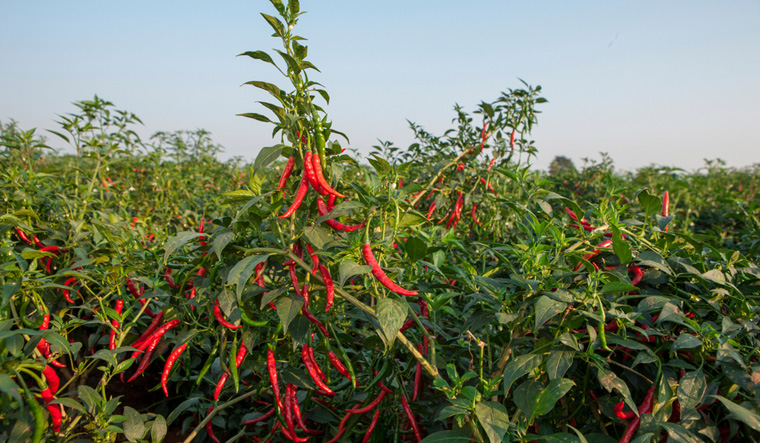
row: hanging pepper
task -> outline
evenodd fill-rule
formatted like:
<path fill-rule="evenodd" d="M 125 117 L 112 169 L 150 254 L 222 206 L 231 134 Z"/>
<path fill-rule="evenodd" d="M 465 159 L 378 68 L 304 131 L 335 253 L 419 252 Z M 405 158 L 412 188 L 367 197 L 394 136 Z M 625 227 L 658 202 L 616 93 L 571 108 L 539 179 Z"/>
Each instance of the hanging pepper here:
<path fill-rule="evenodd" d="M 651 413 L 653 407 L 654 385 L 649 390 L 645 398 L 638 408 L 638 414 L 628 425 L 623 436 L 618 443 L 629 443 L 638 429 L 640 425 L 642 415 Z"/>
<path fill-rule="evenodd" d="M 385 287 L 395 293 L 406 296 L 413 296 L 418 295 L 418 292 L 402 288 L 391 280 L 380 267 L 373 255 L 370 243 L 365 238 L 365 243 L 363 246 L 363 255 L 367 264 L 371 266 L 373 276 Z"/>
<path fill-rule="evenodd" d="M 119 325 L 119 321 L 116 319 L 112 319 L 111 323 L 112 327 L 109 338 L 109 350 L 115 349 L 115 341 L 117 329 Z M 115 308 L 115 312 L 120 315 L 122 313 L 123 305 L 123 301 L 120 299 L 116 301 Z"/>
<path fill-rule="evenodd" d="M 326 292 L 326 303 L 325 312 L 328 312 L 331 308 L 333 304 L 334 300 L 334 284 L 329 272 L 329 270 L 324 264 L 319 264 L 319 268 L 320 274 L 324 283 Z"/>
<path fill-rule="evenodd" d="M 220 378 L 216 386 L 214 394 L 214 399 L 218 401 L 218 397 L 226 382 L 229 377 L 229 373 L 224 372 Z M 235 368 L 237 369 L 242 363 L 245 358 L 247 351 L 247 349 L 244 343 L 241 343 L 240 347 L 237 352 L 235 362 Z"/>
<path fill-rule="evenodd" d="M 234 330 L 238 329 L 242 327 L 242 325 L 235 325 L 231 323 L 225 319 L 221 310 L 218 300 L 216 300 L 213 308 L 213 312 L 216 319 L 221 325 L 229 329 Z"/>
<path fill-rule="evenodd" d="M 662 201 L 662 205 L 661 216 L 664 217 L 668 217 L 669 215 L 669 192 L 665 190 Z M 666 225 L 664 230 L 667 232 L 668 230 L 668 226 Z"/>
<path fill-rule="evenodd" d="M 168 391 L 167 384 L 170 373 L 172 368 L 176 361 L 181 355 L 187 347 L 188 343 L 184 343 L 174 349 L 167 359 L 162 373 L 161 380 L 161 385 L 164 392 L 167 397 L 169 396 Z"/>
<path fill-rule="evenodd" d="M 216 443 L 221 443 L 219 439 L 215 436 L 212 425 L 212 421 L 210 420 L 206 423 L 205 428 L 210 438 Z M 208 410 L 207 415 L 211 413 L 214 409 L 214 405 L 211 405 Z"/>
<path fill-rule="evenodd" d="M 403 393 L 401 394 L 402 400 L 402 407 L 412 427 L 413 432 L 418 442 L 422 440 L 421 434 L 417 423 L 416 422 L 414 415 L 409 405 L 406 395 Z"/>
<path fill-rule="evenodd" d="M 309 188 L 309 183 L 305 173 L 302 178 L 294 200 L 292 204 L 286 211 L 284 214 L 279 216 L 280 219 L 288 218 L 293 215 L 300 205 L 305 197 L 307 192 Z"/>
<path fill-rule="evenodd" d="M 312 380 L 317 386 L 320 389 L 329 395 L 336 395 L 322 380 L 317 373 L 315 365 L 311 360 L 309 353 L 309 347 L 308 343 L 304 343 L 302 347 L 302 360 Z"/>
<path fill-rule="evenodd" d="M 273 393 L 276 403 L 280 410 L 282 410 L 284 406 L 281 399 L 280 391 L 280 387 L 278 381 L 277 369 L 274 350 L 270 348 L 267 351 L 267 367 L 269 375 L 271 385 Z"/>
<path fill-rule="evenodd" d="M 324 221 L 331 227 L 337 230 L 345 232 L 351 232 L 361 228 L 365 226 L 366 220 L 357 225 L 346 225 L 337 221 L 336 219 L 328 219 Z M 327 206 L 322 198 L 318 196 L 317 201 L 317 209 L 321 217 L 331 212 L 331 211 Z"/>
<path fill-rule="evenodd" d="M 334 195 L 339 198 L 345 198 L 345 196 L 334 189 L 329 185 L 323 175 L 322 166 L 320 162 L 320 157 L 315 155 L 316 156 L 312 156 L 313 167 L 316 178 L 319 184 L 324 190 L 330 194 Z"/>
<path fill-rule="evenodd" d="M 308 253 L 312 261 L 312 270 L 311 272 L 312 276 L 315 275 L 319 266 L 319 256 L 314 253 L 313 247 L 309 244 L 307 244 L 306 247 Z"/>
<path fill-rule="evenodd" d="M 476 217 L 476 211 L 478 204 L 476 203 L 472 205 L 471 217 L 474 222 L 479 225 L 483 225 L 483 222 L 478 221 Z"/>
<path fill-rule="evenodd" d="M 320 195 L 327 195 L 328 191 L 324 188 L 318 180 L 315 172 L 312 159 L 313 155 L 311 151 L 306 151 L 304 155 L 304 173 L 308 180 L 310 186 L 317 191 Z"/>
<path fill-rule="evenodd" d="M 278 190 L 282 190 L 286 185 L 288 179 L 292 172 L 294 168 L 295 162 L 295 157 L 291 156 L 288 160 L 284 168 L 278 184 Z"/>

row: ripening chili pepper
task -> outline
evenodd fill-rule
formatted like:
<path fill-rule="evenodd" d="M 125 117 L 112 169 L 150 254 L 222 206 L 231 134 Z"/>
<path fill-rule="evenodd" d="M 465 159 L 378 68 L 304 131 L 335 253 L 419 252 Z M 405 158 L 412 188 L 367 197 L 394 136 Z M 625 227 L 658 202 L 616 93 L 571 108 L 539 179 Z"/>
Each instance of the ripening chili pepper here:
<path fill-rule="evenodd" d="M 238 325 L 236 326 L 225 319 L 221 310 L 218 300 L 216 300 L 213 308 L 213 312 L 216 319 L 221 325 L 229 329 L 234 330 L 238 329 L 242 327 L 242 325 Z"/>
<path fill-rule="evenodd" d="M 204 233 L 205 217 L 202 217 L 200 221 L 198 233 L 202 234 Z M 205 241 L 206 236 L 200 236 L 199 238 L 200 242 L 200 246 L 205 246 L 207 245 Z"/>
<path fill-rule="evenodd" d="M 179 319 L 174 319 L 167 322 L 158 328 L 151 334 L 146 338 L 138 344 L 130 345 L 136 349 L 130 358 L 135 358 L 144 350 L 154 342 L 154 338 L 160 340 L 161 337 L 167 332 L 178 325 L 179 325 L 180 321 Z"/>
<path fill-rule="evenodd" d="M 329 395 L 336 395 L 322 380 L 318 375 L 316 367 L 316 363 L 312 361 L 309 351 L 309 347 L 308 343 L 304 343 L 302 347 L 302 360 L 312 380 L 317 386 L 320 389 Z"/>
<path fill-rule="evenodd" d="M 215 436 L 212 425 L 212 421 L 210 420 L 206 423 L 205 428 L 207 432 L 207 433 L 212 440 L 216 443 L 221 443 L 219 439 Z M 214 405 L 211 405 L 208 410 L 207 415 L 211 413 L 214 409 Z"/>
<path fill-rule="evenodd" d="M 115 349 L 115 344 L 116 332 L 120 322 L 116 319 L 112 319 L 111 323 L 112 327 L 110 332 L 109 341 L 109 350 Z M 115 312 L 121 315 L 123 306 L 123 301 L 120 299 L 116 301 L 115 308 Z"/>
<path fill-rule="evenodd" d="M 494 164 L 496 160 L 495 156 L 489 163 L 488 168 L 487 166 L 487 171 L 491 171 L 490 170 Z"/>
<path fill-rule="evenodd" d="M 668 217 L 669 215 L 669 192 L 665 191 L 663 196 L 662 203 L 662 207 L 661 216 L 664 217 Z M 668 227 L 666 224 L 665 229 L 666 233 L 668 231 Z"/>
<path fill-rule="evenodd" d="M 359 407 L 359 404 L 353 408 L 346 410 L 354 414 L 363 414 L 372 410 L 379 405 L 385 396 L 386 392 L 381 390 L 381 391 L 378 395 L 374 400 L 363 407 Z"/>
<path fill-rule="evenodd" d="M 278 184 L 278 190 L 281 190 L 286 187 L 287 181 L 293 170 L 295 165 L 295 157 L 291 156 L 288 160 L 284 168 Z"/>
<path fill-rule="evenodd" d="M 623 436 L 618 443 L 629 443 L 638 429 L 641 421 L 641 416 L 644 414 L 648 414 L 652 411 L 654 391 L 654 385 L 649 390 L 645 398 L 638 408 L 638 414 L 628 425 Z"/>
<path fill-rule="evenodd" d="M 385 287 L 395 293 L 406 296 L 414 296 L 420 294 L 416 291 L 408 290 L 401 287 L 391 280 L 380 267 L 373 255 L 371 246 L 367 240 L 363 246 L 363 255 L 367 264 L 371 266 L 373 276 Z"/>
<path fill-rule="evenodd" d="M 188 343 L 184 343 L 174 349 L 167 359 L 162 373 L 161 380 L 161 385 L 164 392 L 167 397 L 169 396 L 168 391 L 167 384 L 170 373 L 172 368 L 176 361 L 181 355 L 187 347 Z"/>
<path fill-rule="evenodd" d="M 331 227 L 337 230 L 347 232 L 351 232 L 361 228 L 366 224 L 366 219 L 357 225 L 346 225 L 337 221 L 336 219 L 328 219 L 324 221 Z M 327 214 L 331 211 L 324 202 L 321 197 L 317 197 L 317 209 L 321 217 Z"/>
<path fill-rule="evenodd" d="M 331 212 L 332 209 L 335 205 L 336 197 L 334 194 L 330 194 L 328 197 L 327 206 Z"/>
<path fill-rule="evenodd" d="M 73 299 L 71 298 L 69 289 L 64 289 L 62 290 L 65 300 L 70 303 L 75 303 Z M 64 282 L 64 286 L 69 286 L 69 287 L 75 283 L 76 283 L 76 277 L 70 277 Z"/>
<path fill-rule="evenodd" d="M 641 281 L 643 278 L 643 272 L 640 267 L 634 265 L 629 268 L 629 272 L 630 270 L 634 275 L 633 279 L 631 279 L 631 283 L 633 286 L 637 286 Z"/>
<path fill-rule="evenodd" d="M 422 440 L 421 434 L 417 423 L 416 422 L 414 415 L 410 407 L 407 399 L 405 394 L 401 392 L 402 406 L 412 427 L 413 432 L 418 442 Z"/>
<path fill-rule="evenodd" d="M 237 352 L 235 362 L 235 368 L 237 369 L 241 365 L 245 358 L 247 351 L 247 349 L 244 343 L 241 343 L 240 347 Z M 218 397 L 226 382 L 229 377 L 229 373 L 224 372 L 220 378 L 216 386 L 214 394 L 214 399 L 218 401 Z"/>
<path fill-rule="evenodd" d="M 304 173 L 308 180 L 310 186 L 317 191 L 320 195 L 327 195 L 328 193 L 321 185 L 317 179 L 313 166 L 312 155 L 311 151 L 307 151 L 304 155 Z"/>
<path fill-rule="evenodd" d="M 486 180 L 486 179 L 481 177 L 480 180 L 495 196 L 498 196 L 498 194 L 492 186 Z"/>
<path fill-rule="evenodd" d="M 324 177 L 321 163 L 320 156 L 314 155 L 312 158 L 313 167 L 316 178 L 320 186 L 331 195 L 334 195 L 339 198 L 345 198 L 345 196 L 334 189 L 329 185 Z"/>
<path fill-rule="evenodd" d="M 254 419 L 251 419 L 244 422 L 240 425 L 244 426 L 261 422 L 266 420 L 270 418 L 275 414 L 276 410 L 277 409 L 273 408 L 271 410 L 265 413 L 261 416 Z"/>
<path fill-rule="evenodd" d="M 618 418 L 623 420 L 627 420 L 632 418 L 637 415 L 632 411 L 623 411 L 626 402 L 622 401 L 615 405 L 613 409 L 614 415 Z"/>
<path fill-rule="evenodd" d="M 510 148 L 513 148 L 515 143 L 515 135 L 516 131 L 513 129 L 510 136 Z"/>
<path fill-rule="evenodd" d="M 306 195 L 309 188 L 309 183 L 305 173 L 302 178 L 293 202 L 283 215 L 280 215 L 279 218 L 283 219 L 288 218 L 293 215 L 298 208 L 301 204 Z"/>
<path fill-rule="evenodd" d="M 37 343 L 37 349 L 42 353 L 43 357 L 47 359 L 51 365 L 58 367 L 65 367 L 65 365 L 61 363 L 56 360 L 51 359 L 51 355 L 50 344 L 43 338 Z M 47 330 L 49 326 L 49 321 L 50 315 L 46 313 L 42 316 L 43 320 L 41 324 L 38 329 L 39 331 Z"/>
<path fill-rule="evenodd" d="M 319 264 L 319 269 L 323 282 L 325 286 L 326 294 L 326 303 L 325 312 L 328 312 L 331 308 L 333 304 L 334 300 L 334 284 L 329 272 L 329 270 L 324 264 Z"/>
<path fill-rule="evenodd" d="M 33 243 L 24 232 L 20 228 L 16 228 L 16 232 L 19 238 L 30 245 L 34 244 Z"/>
<path fill-rule="evenodd" d="M 276 403 L 280 410 L 284 409 L 283 408 L 283 404 L 281 398 L 280 391 L 280 387 L 278 381 L 277 369 L 274 350 L 270 348 L 267 351 L 267 367 L 271 385 L 273 393 Z"/>
<path fill-rule="evenodd" d="M 484 124 L 481 131 L 481 137 L 480 152 L 482 153 L 486 139 L 487 139 L 487 133 L 486 131 L 488 126 L 488 122 L 484 122 Z"/>
<path fill-rule="evenodd" d="M 362 443 L 367 443 L 371 437 L 372 433 L 374 430 L 377 424 L 379 417 L 380 413 L 380 409 L 376 409 L 370 424 L 368 428 L 362 441 Z"/>
<path fill-rule="evenodd" d="M 162 335 L 158 335 L 151 339 L 147 346 L 145 350 L 145 354 L 142 358 L 138 367 L 134 374 L 127 380 L 127 384 L 131 382 L 135 379 L 142 374 L 147 367 Z"/>
<path fill-rule="evenodd" d="M 409 329 L 413 326 L 414 326 L 415 322 L 413 318 L 410 318 L 406 320 L 400 329 L 399 332 L 403 332 Z"/>
<path fill-rule="evenodd" d="M 319 266 L 319 256 L 314 253 L 313 247 L 309 244 L 307 244 L 306 247 L 308 254 L 309 254 L 312 261 L 312 270 L 311 272 L 312 276 L 315 275 L 317 270 Z"/>

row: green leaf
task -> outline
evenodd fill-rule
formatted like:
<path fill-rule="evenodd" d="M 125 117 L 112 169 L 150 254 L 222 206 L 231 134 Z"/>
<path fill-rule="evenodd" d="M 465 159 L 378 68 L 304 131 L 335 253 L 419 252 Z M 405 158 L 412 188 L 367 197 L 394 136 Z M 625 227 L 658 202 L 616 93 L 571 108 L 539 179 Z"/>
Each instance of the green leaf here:
<path fill-rule="evenodd" d="M 20 393 L 19 388 L 13 380 L 9 375 L 4 373 L 0 373 L 0 392 L 8 394 L 19 403 L 22 402 Z"/>
<path fill-rule="evenodd" d="M 439 431 L 425 437 L 420 443 L 468 443 L 472 441 L 472 437 L 467 435 L 462 434 L 454 431 Z"/>
<path fill-rule="evenodd" d="M 124 433 L 126 438 L 131 442 L 135 442 L 142 438 L 146 430 L 141 414 L 137 411 L 129 406 L 124 406 L 124 415 L 126 419 L 123 424 Z"/>
<path fill-rule="evenodd" d="M 596 366 L 597 372 L 597 377 L 601 385 L 609 392 L 616 391 L 622 395 L 625 402 L 631 410 L 636 411 L 638 406 L 634 402 L 627 385 L 613 372 L 607 370 L 599 366 Z"/>
<path fill-rule="evenodd" d="M 516 357 L 506 365 L 503 373 L 504 389 L 505 395 L 509 395 L 509 391 L 512 385 L 516 380 L 532 371 L 542 363 L 543 357 L 537 354 L 525 354 Z"/>
<path fill-rule="evenodd" d="M 87 414 L 86 409 L 82 405 L 82 404 L 71 398 L 62 397 L 54 400 L 52 403 L 60 404 L 67 408 L 72 408 L 83 414 Z"/>
<path fill-rule="evenodd" d="M 371 266 L 367 265 L 360 265 L 353 261 L 349 260 L 345 260 L 340 263 L 339 270 L 339 276 L 340 286 L 343 287 L 348 279 L 354 276 L 359 275 L 366 274 L 372 271 Z"/>
<path fill-rule="evenodd" d="M 475 413 L 488 438 L 492 443 L 501 442 L 509 429 L 509 417 L 505 407 L 501 403 L 490 401 L 485 401 L 475 404 Z"/>
<path fill-rule="evenodd" d="M 227 276 L 227 284 L 236 284 L 236 295 L 239 300 L 246 283 L 253 273 L 256 265 L 267 260 L 269 254 L 264 254 L 262 255 L 249 256 L 236 263 L 235 265 L 230 271 Z"/>
<path fill-rule="evenodd" d="M 262 301 L 261 299 L 260 309 L 264 309 L 264 306 L 271 302 L 284 293 L 288 290 L 289 286 L 284 286 L 277 289 L 267 292 L 262 295 Z"/>
<path fill-rule="evenodd" d="M 547 374 L 550 380 L 561 379 L 572 364 L 575 353 L 571 350 L 561 347 L 555 347 L 550 352 L 546 362 Z"/>
<path fill-rule="evenodd" d="M 277 68 L 277 66 L 269 54 L 263 51 L 247 51 L 243 53 L 237 55 L 240 56 L 247 56 L 253 59 L 260 60 L 273 65 Z"/>
<path fill-rule="evenodd" d="M 537 399 L 532 418 L 539 417 L 550 412 L 556 404 L 558 400 L 564 396 L 575 384 L 572 380 L 563 378 L 550 381 L 549 385 L 540 393 Z"/>
<path fill-rule="evenodd" d="M 427 255 L 428 249 L 426 243 L 421 239 L 417 237 L 410 237 L 404 245 L 406 253 L 411 261 L 415 262 L 422 259 Z"/>
<path fill-rule="evenodd" d="M 324 245 L 330 242 L 334 239 L 332 231 L 324 227 L 315 225 L 308 227 L 303 230 L 303 234 L 311 244 L 313 244 L 316 249 L 322 249 Z"/>
<path fill-rule="evenodd" d="M 688 349 L 699 348 L 703 345 L 700 339 L 688 333 L 682 333 L 673 343 L 670 348 L 670 352 L 673 353 L 681 349 Z"/>
<path fill-rule="evenodd" d="M 179 417 L 183 412 L 192 406 L 200 402 L 201 398 L 199 397 L 193 397 L 195 398 L 190 398 L 184 401 L 177 406 L 170 414 L 166 419 L 167 425 L 171 425 L 175 419 Z"/>
<path fill-rule="evenodd" d="M 225 230 L 217 234 L 216 234 L 212 243 L 212 248 L 221 262 L 222 257 L 221 255 L 224 249 L 235 237 L 235 233 L 229 230 Z"/>
<path fill-rule="evenodd" d="M 678 385 L 677 394 L 678 399 L 682 408 L 687 409 L 696 407 L 701 401 L 707 389 L 707 385 L 705 377 L 700 368 L 699 370 L 687 372 L 681 379 Z"/>
<path fill-rule="evenodd" d="M 276 18 L 267 14 L 261 13 L 261 14 L 274 30 L 276 35 L 284 38 L 286 33 L 285 30 L 285 26 Z"/>
<path fill-rule="evenodd" d="M 527 380 L 514 389 L 512 397 L 514 402 L 526 417 L 532 417 L 536 402 L 540 394 L 545 388 L 543 384 L 535 380 Z"/>
<path fill-rule="evenodd" d="M 277 314 L 283 326 L 283 333 L 287 333 L 288 326 L 291 322 L 299 313 L 304 303 L 303 298 L 292 296 L 290 297 L 282 297 L 275 301 L 274 303 L 277 309 Z"/>
<path fill-rule="evenodd" d="M 167 433 L 167 426 L 166 421 L 162 415 L 156 415 L 151 427 L 151 437 L 153 443 L 159 443 L 163 440 Z"/>
<path fill-rule="evenodd" d="M 619 229 L 615 226 L 612 227 L 613 233 L 613 249 L 620 261 L 621 265 L 626 265 L 631 261 L 633 257 L 631 248 L 629 243 L 624 239 L 623 239 Z"/>
<path fill-rule="evenodd" d="M 263 90 L 270 93 L 271 95 L 282 103 L 283 92 L 275 85 L 271 83 L 261 81 L 257 81 L 249 81 L 244 83 L 244 85 L 250 85 Z"/>
<path fill-rule="evenodd" d="M 555 434 L 549 435 L 539 436 L 537 440 L 550 443 L 577 443 L 580 441 L 578 437 L 566 432 L 561 432 Z"/>
<path fill-rule="evenodd" d="M 719 395 L 712 395 L 712 397 L 718 400 L 737 418 L 756 431 L 760 431 L 760 416 L 755 412 L 733 402 Z"/>
<path fill-rule="evenodd" d="M 380 335 L 389 350 L 392 346 L 397 334 L 404 322 L 407 314 L 407 306 L 400 301 L 392 298 L 383 298 L 378 301 L 376 309 L 377 319 L 380 325 L 382 334 Z"/>
<path fill-rule="evenodd" d="M 244 117 L 253 119 L 261 122 L 268 123 L 273 123 L 267 116 L 257 113 L 242 113 L 240 114 L 235 114 L 238 116 L 242 116 Z"/>
<path fill-rule="evenodd" d="M 84 402 L 86 406 L 88 411 L 94 411 L 97 406 L 102 402 L 102 399 L 98 393 L 92 388 L 86 385 L 78 385 L 78 394 L 80 399 Z"/>
<path fill-rule="evenodd" d="M 668 435 L 668 442 L 679 443 L 700 443 L 704 441 L 702 439 L 698 438 L 684 427 L 676 423 L 663 422 L 659 422 L 658 425 L 662 427 L 667 431 Z"/>
<path fill-rule="evenodd" d="M 534 333 L 553 317 L 562 312 L 566 309 L 567 305 L 566 303 L 556 301 L 546 296 L 541 295 L 535 305 L 535 318 Z"/>
<path fill-rule="evenodd" d="M 600 293 L 604 294 L 607 293 L 621 293 L 633 291 L 637 290 L 636 286 L 631 285 L 631 284 L 619 281 L 610 282 L 605 284 Z"/>
<path fill-rule="evenodd" d="M 187 244 L 194 239 L 200 237 L 204 235 L 196 232 L 190 231 L 183 231 L 178 233 L 174 236 L 168 238 L 164 245 L 165 252 L 164 257 L 164 263 L 166 263 L 171 255 L 178 249 Z"/>
<path fill-rule="evenodd" d="M 259 170 L 268 166 L 279 158 L 284 147 L 284 145 L 279 144 L 274 146 L 262 148 L 259 152 L 254 163 L 254 170 L 253 174 L 256 175 Z"/>
<path fill-rule="evenodd" d="M 382 177 L 384 175 L 390 172 L 392 168 L 388 161 L 381 157 L 375 153 L 371 153 L 372 157 L 367 159 L 374 168 L 378 175 Z"/>

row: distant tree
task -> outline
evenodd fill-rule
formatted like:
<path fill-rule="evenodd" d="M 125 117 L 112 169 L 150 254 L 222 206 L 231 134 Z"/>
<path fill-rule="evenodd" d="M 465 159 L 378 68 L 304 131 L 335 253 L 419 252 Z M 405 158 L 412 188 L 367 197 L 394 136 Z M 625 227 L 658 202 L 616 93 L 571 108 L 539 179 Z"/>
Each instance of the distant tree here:
<path fill-rule="evenodd" d="M 557 156 L 551 163 L 549 167 L 549 173 L 554 176 L 566 174 L 571 173 L 576 173 L 577 171 L 573 163 L 569 158 L 562 156 Z"/>

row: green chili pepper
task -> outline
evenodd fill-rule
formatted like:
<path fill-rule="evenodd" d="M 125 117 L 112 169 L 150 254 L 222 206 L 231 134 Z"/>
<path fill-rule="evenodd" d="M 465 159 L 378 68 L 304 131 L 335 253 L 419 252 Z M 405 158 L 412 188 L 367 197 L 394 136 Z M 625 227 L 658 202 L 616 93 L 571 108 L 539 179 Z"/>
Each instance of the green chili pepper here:
<path fill-rule="evenodd" d="M 246 325 L 253 327 L 261 327 L 265 326 L 268 322 L 268 320 L 255 321 L 250 318 L 246 312 L 244 307 L 240 307 L 240 311 L 241 319 Z"/>
<path fill-rule="evenodd" d="M 199 385 L 201 381 L 210 368 L 213 363 L 219 343 L 219 341 L 217 338 L 217 342 L 214 346 L 208 357 L 201 369 L 199 373 L 196 381 L 196 385 Z"/>
<path fill-rule="evenodd" d="M 313 114 L 315 125 L 315 142 L 316 152 L 318 153 L 320 162 L 326 168 L 326 158 L 325 149 L 326 141 L 324 136 L 322 124 L 322 120 L 318 116 L 315 108 Z"/>
<path fill-rule="evenodd" d="M 235 392 L 237 393 L 239 389 L 239 382 L 238 371 L 236 362 L 237 356 L 237 333 L 236 335 L 231 348 L 230 355 L 230 362 L 229 366 L 233 380 L 235 388 Z"/>
<path fill-rule="evenodd" d="M 227 366 L 222 356 L 224 355 L 226 349 L 227 341 L 226 333 L 226 329 L 222 328 L 221 343 L 219 353 L 220 367 L 224 373 L 231 374 L 230 370 Z"/>
<path fill-rule="evenodd" d="M 30 328 L 37 329 L 42 325 L 44 317 L 41 310 L 39 310 L 37 317 L 35 321 L 30 320 L 29 316 L 27 315 L 26 310 L 32 299 L 25 299 L 21 306 L 20 312 L 18 314 L 21 319 L 26 326 Z"/>
<path fill-rule="evenodd" d="M 600 341 L 601 347 L 603 349 L 607 351 L 611 351 L 607 344 L 605 326 L 605 322 L 603 321 L 599 321 L 598 324 L 598 337 Z"/>
<path fill-rule="evenodd" d="M 26 404 L 32 414 L 34 427 L 31 442 L 33 443 L 37 443 L 41 442 L 44 430 L 44 425 L 45 423 L 43 410 L 32 394 L 21 376 L 14 369 L 17 379 L 21 384 L 23 389 L 23 394 L 25 398 Z"/>
<path fill-rule="evenodd" d="M 209 287 L 213 286 L 215 279 L 217 273 L 223 262 L 219 261 L 212 267 L 210 272 L 209 275 Z"/>
<path fill-rule="evenodd" d="M 335 340 L 338 345 L 338 353 L 342 360 L 342 362 L 348 371 L 351 378 L 351 383 L 353 388 L 356 389 L 356 377 L 353 365 L 337 335 L 332 322 L 328 322 L 328 326 L 330 330 L 331 335 Z M 328 346 L 328 352 L 331 348 L 329 344 L 329 340 L 325 340 Z"/>

